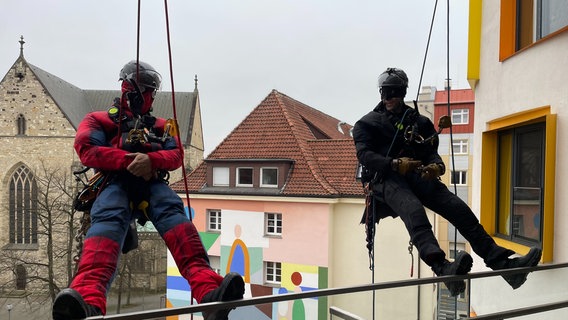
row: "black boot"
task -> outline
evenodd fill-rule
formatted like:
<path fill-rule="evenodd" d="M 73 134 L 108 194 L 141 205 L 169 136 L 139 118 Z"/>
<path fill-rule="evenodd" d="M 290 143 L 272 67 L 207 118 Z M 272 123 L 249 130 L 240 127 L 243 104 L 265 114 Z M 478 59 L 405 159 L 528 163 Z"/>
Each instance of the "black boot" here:
<path fill-rule="evenodd" d="M 459 251 L 456 256 L 454 262 L 450 262 L 445 259 L 439 263 L 432 266 L 432 269 L 437 276 L 464 275 L 468 273 L 471 269 L 473 264 L 473 259 L 467 252 L 463 251 Z M 465 291 L 466 286 L 465 281 L 461 280 L 454 281 L 446 281 L 444 282 L 449 291 L 451 296 L 456 296 Z"/>
<path fill-rule="evenodd" d="M 70 288 L 66 288 L 59 292 L 54 301 L 52 309 L 52 314 L 53 320 L 81 320 L 91 316 L 103 315 L 100 309 L 94 306 L 87 304 L 83 299 L 80 293 L 75 290 Z"/>
<path fill-rule="evenodd" d="M 219 287 L 209 292 L 202 298 L 201 303 L 238 300 L 243 298 L 244 292 L 245 291 L 243 279 L 241 275 L 235 272 L 232 272 L 225 275 L 225 276 Z M 205 320 L 228 320 L 228 315 L 231 309 L 220 309 L 222 310 L 204 311 L 203 316 Z"/>
<path fill-rule="evenodd" d="M 527 255 L 521 257 L 511 258 L 507 258 L 488 265 L 491 269 L 495 270 L 499 270 L 515 268 L 528 267 L 532 267 L 537 266 L 541 258 L 542 254 L 542 250 L 538 248 L 531 248 Z M 529 272 L 522 272 L 524 273 L 519 273 L 504 275 L 502 276 L 509 284 L 513 289 L 517 289 L 524 284 L 527 278 Z"/>

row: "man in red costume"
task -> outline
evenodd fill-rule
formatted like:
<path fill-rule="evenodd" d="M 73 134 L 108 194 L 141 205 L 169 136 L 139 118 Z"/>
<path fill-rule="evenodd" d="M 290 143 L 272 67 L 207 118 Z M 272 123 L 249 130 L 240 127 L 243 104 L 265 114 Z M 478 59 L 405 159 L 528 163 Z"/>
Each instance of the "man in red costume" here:
<path fill-rule="evenodd" d="M 122 83 L 122 98 L 107 111 L 98 111 L 87 114 L 78 128 L 74 145 L 82 164 L 102 172 L 107 176 L 106 184 L 94 202 L 90 211 L 91 226 L 86 235 L 77 272 L 69 287 L 59 293 L 54 302 L 52 312 L 53 320 L 71 320 L 106 314 L 106 296 L 116 272 L 118 260 L 131 222 L 138 218 L 150 220 L 164 240 L 174 259 L 182 276 L 189 282 L 193 297 L 199 303 L 242 299 L 244 292 L 244 281 L 239 273 L 229 273 L 223 278 L 210 268 L 208 257 L 195 226 L 186 216 L 183 203 L 180 198 L 166 183 L 167 172 L 179 168 L 182 163 L 182 155 L 175 138 L 165 135 L 166 120 L 153 117 L 150 113 L 155 94 L 161 83 L 161 75 L 148 63 L 131 61 L 119 72 Z M 204 318 L 208 320 L 219 320 L 228 319 L 229 309 L 204 312 Z M 142 216 L 130 207 L 136 208 L 143 201 L 149 203 Z"/>

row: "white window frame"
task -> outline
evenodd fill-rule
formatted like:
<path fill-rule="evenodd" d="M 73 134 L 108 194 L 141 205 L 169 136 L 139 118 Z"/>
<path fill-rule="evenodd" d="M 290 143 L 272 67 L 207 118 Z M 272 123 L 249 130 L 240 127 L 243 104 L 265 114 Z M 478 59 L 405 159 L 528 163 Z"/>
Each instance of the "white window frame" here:
<path fill-rule="evenodd" d="M 220 256 L 217 256 L 209 255 L 208 258 L 209 259 L 211 268 L 218 274 L 221 275 L 220 262 Z"/>
<path fill-rule="evenodd" d="M 228 167 L 213 167 L 213 186 L 229 186 L 229 181 L 230 171 Z"/>
<path fill-rule="evenodd" d="M 270 213 L 266 212 L 265 215 L 265 234 L 268 236 L 281 236 L 282 234 L 282 230 L 283 226 L 282 221 L 282 214 L 280 213 Z"/>
<path fill-rule="evenodd" d="M 222 215 L 222 211 L 218 209 L 207 209 L 207 230 L 210 231 L 217 232 L 221 232 Z"/>
<path fill-rule="evenodd" d="M 469 123 L 469 109 L 465 108 L 466 109 L 455 109 L 451 110 L 451 115 L 452 124 L 459 125 L 464 125 Z"/>
<path fill-rule="evenodd" d="M 253 187 L 254 179 L 254 168 L 250 167 L 237 167 L 236 170 L 236 186 L 241 187 Z M 251 170 L 251 175 L 252 173 L 251 179 L 251 183 L 249 184 L 240 183 L 240 180 L 241 170 L 246 170 Z"/>
<path fill-rule="evenodd" d="M 467 170 L 454 170 L 456 171 L 451 171 L 450 180 L 450 184 L 453 185 L 467 185 Z M 458 174 L 458 180 L 460 181 L 453 181 L 455 180 L 454 178 L 455 174 Z"/>
<path fill-rule="evenodd" d="M 469 144 L 467 139 L 456 139 L 452 141 L 452 152 L 455 154 L 468 154 L 469 146 Z"/>
<path fill-rule="evenodd" d="M 276 167 L 262 167 L 260 170 L 260 186 L 263 187 L 277 188 L 278 186 L 278 173 L 279 175 L 278 168 Z M 276 183 L 274 184 L 265 184 L 264 181 L 265 170 L 275 170 L 276 172 Z"/>
<path fill-rule="evenodd" d="M 265 283 L 273 285 L 281 285 L 281 271 L 282 271 L 280 262 L 275 262 L 267 261 L 264 263 L 265 279 Z"/>

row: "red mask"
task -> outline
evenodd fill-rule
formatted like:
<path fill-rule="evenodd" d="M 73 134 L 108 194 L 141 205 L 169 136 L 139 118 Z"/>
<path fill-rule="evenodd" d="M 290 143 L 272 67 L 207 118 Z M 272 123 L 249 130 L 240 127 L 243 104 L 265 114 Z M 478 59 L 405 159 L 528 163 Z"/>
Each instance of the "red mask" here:
<path fill-rule="evenodd" d="M 142 94 L 138 93 L 134 85 L 128 81 L 123 81 L 121 86 L 122 94 L 121 105 L 130 109 L 134 114 L 139 115 L 143 115 L 147 113 L 151 110 L 152 104 L 154 100 L 155 92 L 152 88 L 148 88 L 140 87 Z"/>

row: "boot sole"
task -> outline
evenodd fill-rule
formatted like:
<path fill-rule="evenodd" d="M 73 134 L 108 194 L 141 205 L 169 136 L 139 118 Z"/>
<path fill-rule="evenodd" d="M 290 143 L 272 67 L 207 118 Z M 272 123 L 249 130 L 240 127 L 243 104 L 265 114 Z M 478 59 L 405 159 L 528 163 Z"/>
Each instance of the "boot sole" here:
<path fill-rule="evenodd" d="M 523 285 L 526 282 L 529 272 L 525 273 L 522 273 L 505 276 L 502 276 L 513 289 L 517 289 Z M 527 267 L 533 267 L 537 266 L 540 261 L 542 254 L 542 250 L 537 248 L 531 248 L 528 254 L 526 255 L 530 257 Z"/>
<path fill-rule="evenodd" d="M 53 320 L 81 320 L 87 318 L 87 312 L 82 304 L 84 301 L 81 295 L 76 291 L 72 289 L 66 288 L 61 291 L 57 296 L 53 304 L 52 310 L 52 314 Z"/>
<path fill-rule="evenodd" d="M 457 275 L 464 275 L 469 273 L 473 265 L 473 260 L 471 256 L 467 252 L 461 251 L 456 255 L 455 262 L 458 266 L 455 273 Z M 457 281 L 445 282 L 446 286 L 450 292 L 450 296 L 454 297 L 460 294 L 465 291 L 466 286 L 465 281 L 461 280 L 455 280 Z"/>
<path fill-rule="evenodd" d="M 244 281 L 241 275 L 237 273 L 233 272 L 226 275 L 223 281 L 220 286 L 219 298 L 209 301 L 201 301 L 203 302 L 226 301 L 231 301 L 241 299 L 243 298 L 245 289 L 244 286 Z M 228 315 L 232 309 L 219 309 L 221 310 L 216 310 L 209 313 L 204 312 L 204 320 L 224 320 L 228 319 Z"/>

